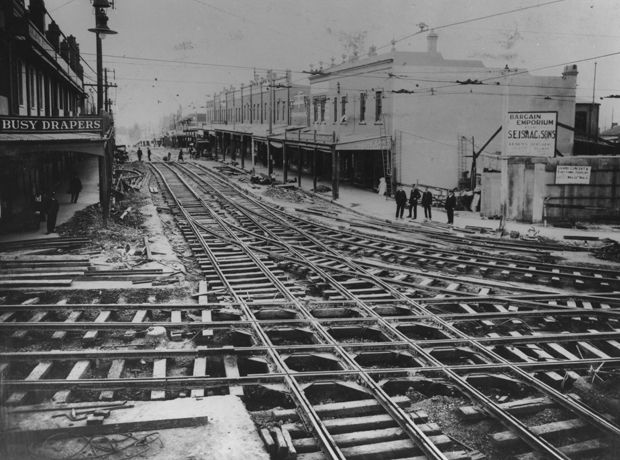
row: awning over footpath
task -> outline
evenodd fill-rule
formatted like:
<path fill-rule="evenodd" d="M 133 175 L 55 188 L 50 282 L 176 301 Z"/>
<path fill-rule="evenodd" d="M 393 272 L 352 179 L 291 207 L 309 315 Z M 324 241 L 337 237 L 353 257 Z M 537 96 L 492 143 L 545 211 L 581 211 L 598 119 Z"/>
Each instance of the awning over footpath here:
<path fill-rule="evenodd" d="M 108 139 L 94 133 L 26 133 L 22 134 L 14 133 L 0 133 L 0 157 L 29 153 L 73 152 L 77 152 L 101 156 L 105 155 L 104 145 Z"/>
<path fill-rule="evenodd" d="M 282 124 L 272 125 L 272 134 L 269 134 L 269 129 L 268 125 L 262 124 L 236 124 L 232 125 L 228 124 L 223 124 L 219 125 L 212 125 L 204 129 L 212 133 L 218 132 L 241 135 L 247 135 L 259 139 L 264 140 L 269 137 L 284 135 L 285 132 L 293 130 L 298 130 L 304 128 L 304 126 L 299 126 Z"/>

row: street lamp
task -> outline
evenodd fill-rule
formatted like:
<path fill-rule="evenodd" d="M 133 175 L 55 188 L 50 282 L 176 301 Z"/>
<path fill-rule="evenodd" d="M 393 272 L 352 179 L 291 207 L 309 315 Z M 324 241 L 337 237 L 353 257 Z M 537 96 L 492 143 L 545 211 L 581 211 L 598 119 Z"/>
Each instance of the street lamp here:
<path fill-rule="evenodd" d="M 110 7 L 109 0 L 93 0 L 92 4 L 95 10 L 96 22 L 96 27 L 87 30 L 96 34 L 97 76 L 97 111 L 100 116 L 103 109 L 103 75 L 102 52 L 102 40 L 107 35 L 118 33 L 110 29 L 107 24 L 108 17 L 104 10 Z M 103 228 L 107 228 L 107 222 L 109 214 L 109 192 L 112 173 L 112 167 L 110 154 L 106 151 L 103 156 L 98 157 L 99 165 L 100 187 L 100 202 L 102 206 L 102 222 Z"/>

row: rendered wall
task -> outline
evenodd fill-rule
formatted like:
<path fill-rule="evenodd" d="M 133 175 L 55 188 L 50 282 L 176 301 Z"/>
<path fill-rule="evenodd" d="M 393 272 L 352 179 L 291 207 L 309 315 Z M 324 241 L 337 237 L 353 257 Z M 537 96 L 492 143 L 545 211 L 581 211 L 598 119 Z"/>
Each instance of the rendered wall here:
<path fill-rule="evenodd" d="M 450 67 L 434 68 L 427 68 L 423 78 L 436 81 L 439 88 L 431 93 L 393 94 L 394 122 L 393 129 L 402 131 L 402 182 L 407 183 L 420 182 L 426 184 L 449 188 L 458 186 L 459 172 L 458 137 L 462 135 L 469 139 L 473 136 L 478 150 L 501 125 L 503 113 L 510 111 L 558 111 L 558 121 L 572 127 L 575 112 L 574 99 L 576 77 L 534 77 L 528 74 L 510 75 L 503 76 L 501 72 L 482 68 L 472 69 L 460 67 Z M 571 131 L 558 129 L 557 150 L 568 156 L 572 150 L 573 136 Z M 502 132 L 484 150 L 489 153 L 502 151 Z M 450 80 L 465 81 L 469 79 L 489 82 L 482 85 L 465 85 L 453 84 L 449 88 Z M 394 68 L 394 73 L 412 72 L 410 67 Z M 549 100 L 542 96 L 545 90 L 554 95 Z M 398 80 L 403 89 L 411 89 L 411 83 L 403 84 Z M 471 158 L 467 158 L 467 170 L 471 169 Z"/>

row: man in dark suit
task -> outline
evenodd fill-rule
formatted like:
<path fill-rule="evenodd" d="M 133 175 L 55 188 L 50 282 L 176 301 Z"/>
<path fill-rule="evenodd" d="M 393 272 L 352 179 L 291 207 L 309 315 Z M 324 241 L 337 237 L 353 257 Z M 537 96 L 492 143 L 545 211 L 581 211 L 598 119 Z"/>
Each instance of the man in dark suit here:
<path fill-rule="evenodd" d="M 448 193 L 448 197 L 446 199 L 445 203 L 445 207 L 448 219 L 448 224 L 453 224 L 454 210 L 454 209 L 456 205 L 456 197 L 454 193 L 454 190 L 450 190 Z"/>
<path fill-rule="evenodd" d="M 48 235 L 55 232 L 56 223 L 57 217 L 59 210 L 59 204 L 55 196 L 55 192 L 51 192 L 46 204 L 47 222 L 47 231 L 46 235 Z"/>
<path fill-rule="evenodd" d="M 409 213 L 408 218 L 412 218 L 412 210 L 413 212 L 413 219 L 417 219 L 417 209 L 418 201 L 421 197 L 421 194 L 418 188 L 414 186 L 411 191 L 410 193 L 409 202 Z"/>
<path fill-rule="evenodd" d="M 422 195 L 422 200 L 421 202 L 424 209 L 425 218 L 432 220 L 432 214 L 431 209 L 433 197 L 431 192 L 429 191 L 428 187 L 426 187 L 424 192 Z"/>
<path fill-rule="evenodd" d="M 407 201 L 407 196 L 402 187 L 402 185 L 398 185 L 397 191 L 395 195 L 395 200 L 397 205 L 396 212 L 396 218 L 402 219 L 404 211 Z"/>

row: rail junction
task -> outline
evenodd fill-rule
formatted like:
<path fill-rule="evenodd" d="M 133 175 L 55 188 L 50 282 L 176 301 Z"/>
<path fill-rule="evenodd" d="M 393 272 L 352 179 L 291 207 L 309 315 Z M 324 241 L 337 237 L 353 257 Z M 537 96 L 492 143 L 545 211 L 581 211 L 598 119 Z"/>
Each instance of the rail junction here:
<path fill-rule="evenodd" d="M 488 434 L 497 458 L 539 459 L 613 458 L 620 431 L 616 418 L 572 390 L 597 378 L 614 380 L 620 366 L 620 271 L 554 264 L 553 251 L 570 249 L 549 244 L 502 245 L 496 240 L 468 234 L 455 239 L 454 233 L 360 219 L 346 227 L 333 211 L 296 213 L 267 203 L 237 186 L 232 179 L 197 163 L 153 163 L 150 167 L 164 197 L 204 276 L 192 302 L 127 301 L 122 295 L 105 303 L 41 303 L 25 306 L 10 299 L 0 307 L 0 334 L 8 338 L 0 354 L 3 405 L 16 412 L 36 393 L 38 400 L 58 403 L 112 401 L 141 398 L 149 400 L 228 394 L 240 396 L 267 424 L 260 432 L 273 459 L 288 455 L 303 460 L 336 459 L 485 459 L 485 455 L 444 432 L 423 409 L 412 410 L 412 402 L 444 395 L 459 396 L 471 402 L 458 408 L 463 423 L 490 418 L 496 423 Z M 27 336 L 37 336 L 37 345 L 25 351 L 22 345 Z M 542 421 L 534 415 L 553 408 L 554 419 Z M 145 331 L 166 328 L 165 337 L 149 338 Z M 183 339 L 190 345 L 182 348 L 168 346 Z"/>

